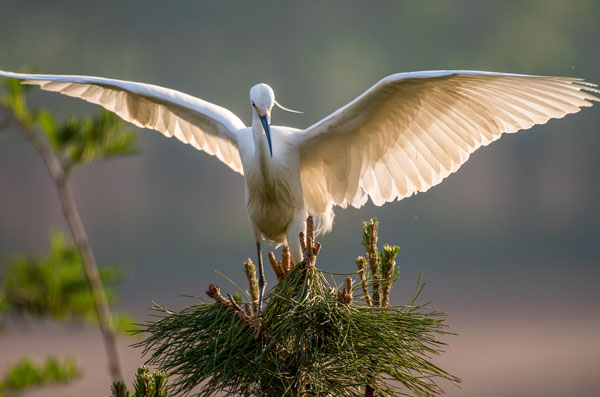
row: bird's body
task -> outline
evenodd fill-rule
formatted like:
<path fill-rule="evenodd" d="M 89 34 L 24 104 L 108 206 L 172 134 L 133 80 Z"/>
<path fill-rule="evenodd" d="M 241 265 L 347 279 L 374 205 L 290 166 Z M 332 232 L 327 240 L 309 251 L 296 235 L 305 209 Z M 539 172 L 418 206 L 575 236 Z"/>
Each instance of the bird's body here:
<path fill-rule="evenodd" d="M 266 239 L 278 243 L 285 242 L 287 226 L 294 220 L 297 213 L 304 208 L 303 197 L 299 169 L 299 159 L 293 148 L 286 144 L 285 136 L 293 132 L 291 130 L 278 127 L 271 127 L 271 137 L 273 145 L 279 149 L 274 152 L 273 158 L 269 158 L 268 149 L 262 139 L 250 141 L 240 152 L 245 177 L 246 197 L 246 205 L 249 217 L 255 229 L 255 233 L 260 231 Z M 252 126 L 256 131 L 263 126 Z"/>
<path fill-rule="evenodd" d="M 407 197 L 435 186 L 464 163 L 473 151 L 497 139 L 504 133 L 516 132 L 580 110 L 599 100 L 595 86 L 578 78 L 535 76 L 473 71 L 433 71 L 394 74 L 381 80 L 357 98 L 307 129 L 270 126 L 271 110 L 277 103 L 272 89 L 265 84 L 255 85 L 250 92 L 253 119 L 251 127 L 246 127 L 238 117 L 226 109 L 180 92 L 152 85 L 86 76 L 30 75 L 0 71 L 1 76 L 23 79 L 27 83 L 99 104 L 137 126 L 155 129 L 217 157 L 233 170 L 245 175 L 246 205 L 258 249 L 261 298 L 265 287 L 260 241 L 264 238 L 276 243 L 288 242 L 293 261 L 300 262 L 301 256 L 298 234 L 304 229 L 307 214 L 314 216 L 317 232 L 327 232 L 332 228 L 334 206 L 363 206 L 369 198 L 377 205 Z"/>

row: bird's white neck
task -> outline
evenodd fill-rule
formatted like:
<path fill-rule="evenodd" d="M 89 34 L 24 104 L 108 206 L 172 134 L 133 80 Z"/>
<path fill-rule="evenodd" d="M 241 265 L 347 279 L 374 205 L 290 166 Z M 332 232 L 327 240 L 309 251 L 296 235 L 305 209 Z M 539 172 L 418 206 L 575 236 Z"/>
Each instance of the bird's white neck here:
<path fill-rule="evenodd" d="M 269 168 L 268 166 L 271 159 L 269 152 L 269 148 L 264 129 L 260 120 L 256 112 L 253 112 L 252 129 L 253 138 L 255 150 L 255 155 L 257 159 L 260 166 L 261 173 L 267 176 Z"/>

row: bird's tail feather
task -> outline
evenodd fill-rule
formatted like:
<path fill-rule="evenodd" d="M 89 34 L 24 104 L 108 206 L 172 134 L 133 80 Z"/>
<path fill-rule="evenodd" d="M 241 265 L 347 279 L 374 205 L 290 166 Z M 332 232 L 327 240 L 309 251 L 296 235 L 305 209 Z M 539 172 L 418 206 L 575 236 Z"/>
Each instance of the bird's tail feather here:
<path fill-rule="evenodd" d="M 310 213 L 313 218 L 315 230 L 316 235 L 321 235 L 331 231 L 335 215 L 332 207 L 331 206 L 324 212 L 319 213 L 313 212 Z"/>

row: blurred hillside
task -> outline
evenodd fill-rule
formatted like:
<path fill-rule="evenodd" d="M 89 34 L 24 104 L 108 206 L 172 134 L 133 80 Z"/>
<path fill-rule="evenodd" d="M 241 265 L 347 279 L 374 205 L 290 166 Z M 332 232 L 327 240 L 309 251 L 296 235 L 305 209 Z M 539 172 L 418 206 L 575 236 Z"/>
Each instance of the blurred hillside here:
<path fill-rule="evenodd" d="M 305 128 L 345 104 L 383 77 L 396 72 L 435 69 L 469 69 L 581 77 L 600 84 L 600 1 L 359 2 L 285 3 L 261 1 L 230 3 L 101 2 L 61 1 L 55 2 L 3 0 L 0 9 L 0 69 L 16 70 L 26 65 L 33 72 L 94 75 L 152 83 L 177 89 L 233 110 L 244 122 L 250 122 L 249 87 L 258 82 L 270 83 L 282 105 L 305 111 L 302 115 L 274 111 L 273 123 Z M 333 232 L 320 238 L 324 245 L 319 266 L 334 271 L 352 271 L 354 258 L 360 253 L 360 221 L 374 216 L 381 220 L 381 240 L 400 245 L 401 281 L 394 297 L 399 303 L 410 295 L 420 269 L 427 284 L 423 296 L 448 313 L 456 336 L 445 359 L 459 368 L 448 368 L 464 379 L 464 394 L 475 393 L 468 387 L 489 374 L 478 365 L 464 365 L 475 339 L 480 354 L 494 354 L 516 340 L 532 360 L 514 364 L 515 377 L 525 377 L 541 363 L 559 358 L 538 353 L 553 348 L 557 338 L 543 339 L 548 328 L 558 333 L 576 323 L 578 331 L 562 342 L 589 340 L 588 348 L 600 353 L 600 250 L 599 245 L 600 203 L 600 105 L 501 140 L 476 152 L 458 172 L 427 193 L 377 208 L 371 204 L 360 210 L 338 209 Z M 73 188 L 99 262 L 125 264 L 132 270 L 120 290 L 122 308 L 144 315 L 152 300 L 177 307 L 188 302 L 178 294 L 201 294 L 210 281 L 224 284 L 213 271 L 217 269 L 242 281 L 241 264 L 255 249 L 245 210 L 243 180 L 214 158 L 152 131 L 138 130 L 143 154 L 91 166 L 73 176 Z M 40 159 L 17 131 L 0 132 L 0 259 L 19 251 L 46 251 L 48 229 L 64 226 L 56 194 Z M 49 107 L 62 116 L 94 112 L 94 106 L 37 89 L 32 95 L 32 104 Z M 584 393 L 595 380 L 579 370 L 568 379 Z M 599 359 L 575 354 L 569 364 L 599 367 Z M 548 370 L 531 381 L 540 390 L 557 375 Z M 540 345 L 528 353 L 531 340 L 523 336 L 524 328 Z M 269 268 L 267 275 L 273 286 L 274 275 Z M 580 345 L 569 351 L 585 351 Z"/>

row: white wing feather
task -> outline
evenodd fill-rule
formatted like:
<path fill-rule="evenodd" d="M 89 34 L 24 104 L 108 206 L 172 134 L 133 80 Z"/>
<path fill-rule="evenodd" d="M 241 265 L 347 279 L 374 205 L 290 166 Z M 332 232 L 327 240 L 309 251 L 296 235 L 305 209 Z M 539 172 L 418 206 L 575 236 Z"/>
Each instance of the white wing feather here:
<path fill-rule="evenodd" d="M 229 110 L 178 91 L 147 84 L 87 76 L 47 75 L 23 74 L 0 71 L 0 75 L 25 80 L 24 84 L 34 84 L 45 90 L 59 92 L 68 96 L 77 97 L 102 106 L 137 126 L 156 130 L 168 137 L 174 136 L 181 141 L 215 156 L 236 172 L 243 174 L 242 165 L 237 147 L 236 131 L 245 128 L 244 123 Z"/>
<path fill-rule="evenodd" d="M 512 133 L 580 110 L 600 99 L 585 91 L 600 93 L 594 85 L 577 78 L 533 76 L 471 71 L 434 71 L 397 74 L 384 78 L 356 99 L 306 130 L 293 135 L 300 154 L 301 177 L 306 209 L 321 218 L 321 232 L 330 229 L 333 218 L 332 205 L 362 207 L 369 197 L 377 205 L 407 197 L 435 186 L 466 162 L 472 151 L 497 139 L 505 132 Z"/>

